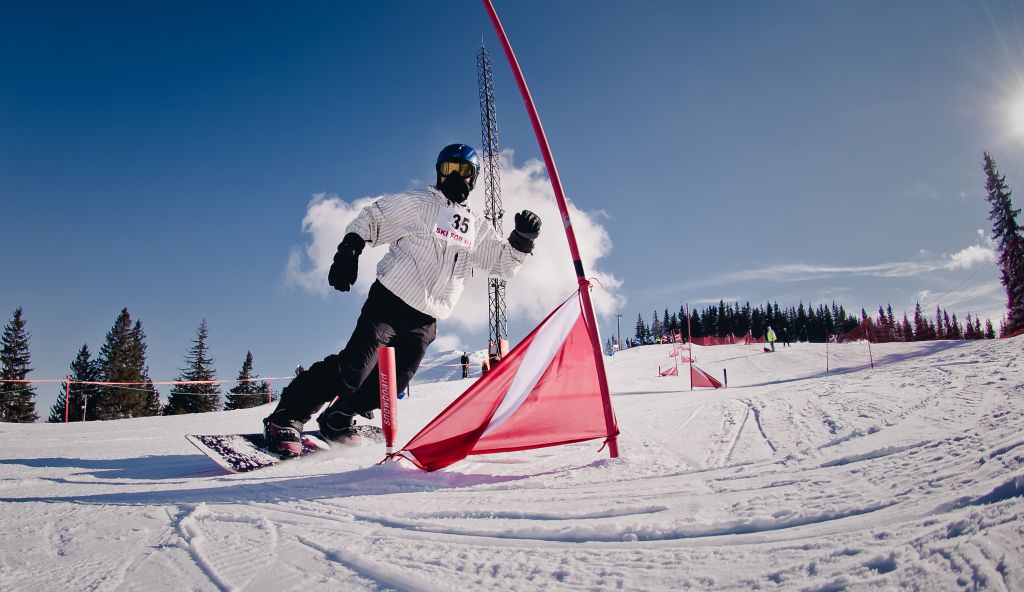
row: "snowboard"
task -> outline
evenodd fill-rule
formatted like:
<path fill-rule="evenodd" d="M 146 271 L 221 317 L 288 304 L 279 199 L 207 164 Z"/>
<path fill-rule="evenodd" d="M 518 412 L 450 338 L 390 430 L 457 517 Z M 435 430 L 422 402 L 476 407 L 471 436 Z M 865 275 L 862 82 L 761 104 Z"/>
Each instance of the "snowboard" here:
<path fill-rule="evenodd" d="M 188 434 L 184 437 L 223 469 L 233 473 L 245 473 L 273 466 L 285 460 L 303 457 L 334 448 L 355 445 L 365 442 L 384 442 L 383 432 L 380 427 L 368 425 L 355 425 L 356 434 L 346 442 L 330 442 L 317 431 L 303 432 L 302 437 L 303 450 L 299 457 L 283 457 L 267 449 L 265 438 L 262 433 L 205 435 Z"/>

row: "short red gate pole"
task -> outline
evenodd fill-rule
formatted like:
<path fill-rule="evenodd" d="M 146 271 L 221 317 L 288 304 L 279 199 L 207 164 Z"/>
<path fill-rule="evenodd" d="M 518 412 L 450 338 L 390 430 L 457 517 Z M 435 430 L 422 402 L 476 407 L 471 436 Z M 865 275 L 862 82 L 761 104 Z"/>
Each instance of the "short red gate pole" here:
<path fill-rule="evenodd" d="M 394 443 L 397 430 L 397 387 L 395 373 L 395 352 L 393 347 L 382 346 L 378 348 L 378 357 L 381 411 L 382 415 L 382 428 L 386 445 L 386 452 L 389 456 L 394 453 Z"/>

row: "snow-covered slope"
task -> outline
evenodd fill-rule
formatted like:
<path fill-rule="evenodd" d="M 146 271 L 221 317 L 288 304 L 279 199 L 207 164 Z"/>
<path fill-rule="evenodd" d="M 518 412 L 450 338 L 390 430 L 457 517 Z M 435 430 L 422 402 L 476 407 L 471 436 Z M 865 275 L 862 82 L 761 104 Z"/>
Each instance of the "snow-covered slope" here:
<path fill-rule="evenodd" d="M 447 351 L 427 355 L 424 359 L 412 382 L 414 388 L 420 384 L 458 380 L 462 379 L 462 370 L 460 362 L 463 351 Z M 470 378 L 479 378 L 481 371 L 481 364 L 486 356 L 486 349 L 467 353 L 470 360 L 468 368 Z"/>
<path fill-rule="evenodd" d="M 694 348 L 698 366 L 718 376 L 727 368 L 730 389 L 689 391 L 687 375 L 658 378 L 657 367 L 670 365 L 669 346 L 647 346 L 606 359 L 621 431 L 619 459 L 609 459 L 596 442 L 468 459 L 436 474 L 399 464 L 375 465 L 384 452 L 375 445 L 299 460 L 249 475 L 225 475 L 183 439 L 185 433 L 255 431 L 268 408 L 200 415 L 67 425 L 0 425 L 0 590 L 276 590 L 311 589 L 491 590 L 866 589 L 1024 589 L 1024 389 L 1023 338 L 995 341 L 875 345 L 875 369 L 869 369 L 865 343 L 832 346 L 828 374 L 822 345 L 799 344 L 765 355 L 755 345 Z M 470 383 L 457 381 L 417 385 L 399 407 L 400 440 L 404 442 Z"/>

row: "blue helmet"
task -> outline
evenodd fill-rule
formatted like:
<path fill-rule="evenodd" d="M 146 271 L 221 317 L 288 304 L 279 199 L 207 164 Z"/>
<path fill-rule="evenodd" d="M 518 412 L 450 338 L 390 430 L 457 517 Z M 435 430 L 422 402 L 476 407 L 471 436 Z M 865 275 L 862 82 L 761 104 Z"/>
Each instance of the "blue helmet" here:
<path fill-rule="evenodd" d="M 435 167 L 438 177 L 438 182 L 442 176 L 441 167 L 442 163 L 447 162 L 463 162 L 472 165 L 472 173 L 468 180 L 470 190 L 474 187 L 480 168 L 480 160 L 476 152 L 471 146 L 464 144 L 452 144 L 443 148 L 438 155 Z"/>

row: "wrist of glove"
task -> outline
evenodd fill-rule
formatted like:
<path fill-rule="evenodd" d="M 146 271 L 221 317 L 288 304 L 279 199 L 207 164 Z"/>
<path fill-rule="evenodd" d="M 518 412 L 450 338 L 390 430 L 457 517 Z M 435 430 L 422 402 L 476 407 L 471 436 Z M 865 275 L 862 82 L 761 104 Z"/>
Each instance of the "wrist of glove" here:
<path fill-rule="evenodd" d="M 343 239 L 343 240 L 338 246 L 338 252 L 349 251 L 353 252 L 356 256 L 360 255 L 364 248 L 365 242 L 357 233 L 348 233 Z"/>
<path fill-rule="evenodd" d="M 523 211 L 515 215 L 515 228 L 509 236 L 508 241 L 513 248 L 519 251 L 527 254 L 532 253 L 534 246 L 534 241 L 538 238 L 541 226 L 541 220 L 536 214 L 527 210 Z"/>
<path fill-rule="evenodd" d="M 349 291 L 356 280 L 358 271 L 358 258 L 365 245 L 365 241 L 357 234 L 349 232 L 338 246 L 328 277 L 328 283 L 337 290 L 343 292 Z"/>

